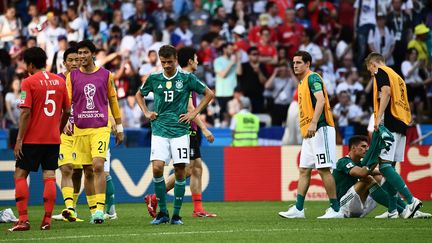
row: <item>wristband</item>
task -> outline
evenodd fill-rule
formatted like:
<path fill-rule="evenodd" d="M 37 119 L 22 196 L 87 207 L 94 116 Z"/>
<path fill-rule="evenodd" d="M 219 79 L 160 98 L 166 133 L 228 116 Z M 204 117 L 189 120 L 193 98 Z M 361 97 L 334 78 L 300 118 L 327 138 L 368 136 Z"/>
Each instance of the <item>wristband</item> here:
<path fill-rule="evenodd" d="M 117 134 L 118 133 L 123 133 L 124 131 L 122 124 L 120 124 L 116 125 Z"/>

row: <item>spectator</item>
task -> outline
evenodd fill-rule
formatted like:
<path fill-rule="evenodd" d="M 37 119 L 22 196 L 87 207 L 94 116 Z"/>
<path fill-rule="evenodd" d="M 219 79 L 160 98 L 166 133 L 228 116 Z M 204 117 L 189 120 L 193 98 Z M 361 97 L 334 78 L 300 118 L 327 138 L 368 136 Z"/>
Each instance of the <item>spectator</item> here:
<path fill-rule="evenodd" d="M 135 14 L 130 17 L 128 19 L 131 24 L 140 26 L 141 27 L 145 27 L 150 33 L 154 29 L 156 25 L 155 21 L 153 17 L 150 13 L 147 12 L 147 5 L 146 1 L 142 0 L 136 0 L 135 3 Z"/>
<path fill-rule="evenodd" d="M 119 27 L 122 32 L 121 31 L 121 35 L 127 34 L 126 33 L 127 28 L 128 30 L 128 24 L 123 18 L 121 10 L 117 9 L 116 8 L 113 12 L 113 15 L 111 25 L 110 23 L 109 28 L 112 32 L 112 28 L 115 26 Z M 110 33 L 108 37 L 112 37 Z"/>
<path fill-rule="evenodd" d="M 227 102 L 232 98 L 234 89 L 237 85 L 237 74 L 241 74 L 241 66 L 240 61 L 239 52 L 234 53 L 234 48 L 232 43 L 226 43 L 221 46 L 222 56 L 215 59 L 214 64 L 214 70 L 216 74 L 216 98 L 220 107 L 220 112 L 223 117 L 223 126 L 227 125 Z"/>
<path fill-rule="evenodd" d="M 369 123 L 370 117 L 373 112 L 371 105 L 370 106 L 368 95 L 363 91 L 359 91 L 356 95 L 355 100 L 355 104 L 359 109 L 360 107 L 359 115 L 361 110 L 362 114 L 358 116 L 351 119 L 350 124 L 354 126 L 354 134 L 366 135 L 367 137 L 368 133 L 367 128 Z"/>
<path fill-rule="evenodd" d="M 267 73 L 272 73 L 273 69 L 273 64 L 276 64 L 278 60 L 277 59 L 277 51 L 275 47 L 274 43 L 270 42 L 270 29 L 266 28 L 262 28 L 260 32 L 260 41 L 257 45 L 257 49 L 259 54 L 259 59 L 260 63 L 264 63 L 266 66 Z"/>
<path fill-rule="evenodd" d="M 236 25 L 232 31 L 234 40 L 234 44 L 235 48 L 241 52 L 241 63 L 244 63 L 249 61 L 249 59 L 247 53 L 250 47 L 249 43 L 244 37 L 245 32 L 246 32 L 245 28 L 241 25 Z"/>
<path fill-rule="evenodd" d="M 97 49 L 103 49 L 108 48 L 107 44 L 104 40 L 99 30 L 99 23 L 94 22 L 90 22 L 88 26 L 88 34 L 87 39 L 92 41 L 95 45 Z"/>
<path fill-rule="evenodd" d="M 144 119 L 143 113 L 142 112 L 136 101 L 134 93 L 127 96 L 121 107 L 122 119 L 122 124 L 123 124 L 125 128 L 140 128 Z"/>
<path fill-rule="evenodd" d="M 265 12 L 269 17 L 269 22 L 268 26 L 272 28 L 276 28 L 277 27 L 284 22 L 282 20 L 278 15 L 278 7 L 276 3 L 271 1 L 268 1 L 265 8 Z"/>
<path fill-rule="evenodd" d="M 342 25 L 342 28 L 346 27 L 347 28 L 352 32 L 353 28 L 353 17 L 355 14 L 355 10 L 353 6 L 353 5 L 356 0 L 340 0 L 339 2 L 337 22 L 341 25 Z"/>
<path fill-rule="evenodd" d="M 341 62 L 348 53 L 351 57 L 353 55 L 353 51 L 352 50 L 353 46 L 353 42 L 352 37 L 353 34 L 351 29 L 347 27 L 342 27 L 339 37 L 338 44 L 337 42 L 335 53 L 336 60 L 337 62 Z"/>
<path fill-rule="evenodd" d="M 9 144 L 12 148 L 15 145 L 18 128 L 19 118 L 20 114 L 20 110 L 18 107 L 20 103 L 20 81 L 18 77 L 14 77 L 14 78 L 9 88 L 9 92 L 7 94 L 6 92 L 5 100 L 6 112 L 7 110 L 6 117 L 6 126 L 9 130 Z"/>
<path fill-rule="evenodd" d="M 345 136 L 345 128 L 349 125 L 358 117 L 363 115 L 363 113 L 359 107 L 355 105 L 352 104 L 348 92 L 344 91 L 342 91 L 342 92 L 338 94 L 338 100 L 340 102 L 336 104 L 333 109 L 333 115 L 338 127 L 342 137 L 343 139 Z"/>
<path fill-rule="evenodd" d="M 258 25 L 253 27 L 249 30 L 248 37 L 248 39 L 251 45 L 255 46 L 260 42 L 260 38 L 261 30 L 265 28 L 269 30 L 270 32 L 270 42 L 272 42 L 276 43 L 277 41 L 277 37 L 276 33 L 273 28 L 269 28 L 268 23 L 269 25 L 269 16 L 266 14 L 262 14 L 259 18 Z"/>
<path fill-rule="evenodd" d="M 222 1 L 220 0 L 203 0 L 203 5 L 202 5 L 204 10 L 208 11 L 211 15 L 214 15 L 217 8 L 219 7 L 223 7 Z"/>
<path fill-rule="evenodd" d="M 173 8 L 173 0 L 163 0 L 162 3 L 162 7 L 158 10 L 153 13 L 153 17 L 155 21 L 157 30 L 161 30 L 165 28 L 165 20 L 169 18 L 174 19 L 172 20 L 177 20 L 178 16 L 174 11 Z"/>
<path fill-rule="evenodd" d="M 232 131 L 232 135 L 233 139 L 232 146 L 258 146 L 258 136 L 259 128 L 260 124 L 259 119 L 257 116 L 250 112 L 250 101 L 247 97 L 243 97 L 240 99 L 241 109 L 237 114 L 235 114 L 231 121 L 230 128 Z"/>
<path fill-rule="evenodd" d="M 319 19 L 320 11 L 324 10 L 325 8 L 332 18 L 335 18 L 337 14 L 336 11 L 335 7 L 333 5 L 330 1 L 322 0 L 310 0 L 308 4 L 308 11 L 310 14 L 310 18 L 312 27 L 316 30 L 320 29 L 319 28 L 318 23 L 319 25 Z"/>
<path fill-rule="evenodd" d="M 60 36 L 57 38 L 58 42 L 58 47 L 59 47 L 58 51 L 54 54 L 51 65 L 49 65 L 50 69 L 50 72 L 55 73 L 62 73 L 66 71 L 66 67 L 64 66 L 63 57 L 64 52 L 68 47 L 67 39 L 66 36 Z"/>
<path fill-rule="evenodd" d="M 429 62 L 429 55 L 427 47 L 426 42 L 430 29 L 424 24 L 420 24 L 415 27 L 414 35 L 415 33 L 415 39 L 411 40 L 408 45 L 408 48 L 414 48 L 417 50 L 418 54 L 418 58 L 419 62 L 423 60 L 427 65 Z"/>
<path fill-rule="evenodd" d="M 193 11 L 188 15 L 191 22 L 191 28 L 190 28 L 193 35 L 192 41 L 195 46 L 199 45 L 200 42 L 202 37 L 205 33 L 207 33 L 209 26 L 210 14 L 206 11 L 202 9 L 202 1 L 200 0 L 194 0 L 193 3 Z"/>
<path fill-rule="evenodd" d="M 424 60 L 418 61 L 418 53 L 415 48 L 411 48 L 407 50 L 406 56 L 406 60 L 402 64 L 401 69 L 404 79 L 406 83 L 408 98 L 410 104 L 410 108 L 413 113 L 415 112 L 415 116 L 413 116 L 413 119 L 420 123 L 423 121 L 423 114 L 424 106 L 426 102 L 426 92 L 423 80 L 420 76 L 419 72 L 420 68 L 424 65 Z"/>
<path fill-rule="evenodd" d="M 339 66 L 336 70 L 335 75 L 336 81 L 336 85 L 340 83 L 345 81 L 345 75 L 348 71 L 352 70 L 357 72 L 357 68 L 355 67 L 354 66 L 353 58 L 351 54 L 352 54 L 352 52 L 348 52 L 343 58 Z"/>
<path fill-rule="evenodd" d="M 383 55 L 386 61 L 386 66 L 393 66 L 394 64 L 393 53 L 395 45 L 395 41 L 394 37 L 393 32 L 389 30 L 389 28 L 385 26 L 386 16 L 379 12 L 377 18 L 377 23 L 376 27 L 370 30 L 368 38 L 368 43 L 370 51 L 379 53 Z"/>
<path fill-rule="evenodd" d="M 67 10 L 67 14 L 69 22 L 67 23 L 66 27 L 67 33 L 68 31 L 67 40 L 70 41 L 74 41 L 78 42 L 84 39 L 84 37 L 85 21 L 78 14 L 76 6 L 73 4 L 69 5 L 69 6 Z"/>
<path fill-rule="evenodd" d="M 335 44 L 333 38 L 336 34 L 335 34 L 340 27 L 340 25 L 335 23 L 333 19 L 330 15 L 330 13 L 328 9 L 324 8 L 319 11 L 318 22 L 319 20 L 318 24 L 315 29 L 317 33 L 314 38 L 314 42 L 324 49 L 333 48 Z"/>
<path fill-rule="evenodd" d="M 39 39 L 41 35 L 43 35 L 44 30 L 40 31 L 37 30 L 37 26 L 40 25 L 42 25 L 47 19 L 47 17 L 43 15 L 41 17 L 39 14 L 36 4 L 29 4 L 28 9 L 28 13 L 31 17 L 31 21 L 27 26 L 27 32 L 29 36 L 33 36 L 38 38 Z"/>
<path fill-rule="evenodd" d="M 273 126 L 281 126 L 287 117 L 287 113 L 289 105 L 292 99 L 294 85 L 296 78 L 292 70 L 287 63 L 280 63 L 274 70 L 272 75 L 265 84 L 265 88 L 272 90 L 273 105 L 272 108 L 273 108 L 270 112 Z"/>
<path fill-rule="evenodd" d="M 63 36 L 67 36 L 67 30 L 59 26 L 59 18 L 52 13 L 48 13 L 47 16 L 47 26 L 44 32 L 43 31 L 44 34 L 42 38 L 41 36 L 41 41 L 45 47 L 46 52 L 48 59 L 47 58 L 48 69 L 49 71 L 53 61 L 54 55 L 59 49 L 58 37 Z"/>
<path fill-rule="evenodd" d="M 231 14 L 235 15 L 238 19 L 237 24 L 240 25 L 241 25 L 248 29 L 250 25 L 250 14 L 251 14 L 246 7 L 246 6 L 242 0 L 235 0 L 232 6 Z"/>
<path fill-rule="evenodd" d="M 151 73 L 161 70 L 161 65 L 158 64 L 158 55 L 156 50 L 149 50 L 148 55 L 148 62 L 142 65 L 141 66 L 139 70 L 139 76 L 141 77 L 141 81 L 144 82 Z"/>
<path fill-rule="evenodd" d="M 138 53 L 138 44 L 137 40 L 140 34 L 141 28 L 142 27 L 135 24 L 131 24 L 128 31 L 127 35 L 122 38 L 120 46 L 120 51 L 124 57 L 128 57 L 132 63 L 132 67 L 136 70 L 138 69 L 140 65 Z"/>
<path fill-rule="evenodd" d="M 355 58 L 356 56 L 355 62 L 357 69 L 361 69 L 363 64 L 364 59 L 366 55 L 367 50 L 368 36 L 370 31 L 375 28 L 377 23 L 376 18 L 378 11 L 378 6 L 376 6 L 376 0 L 357 0 L 354 4 L 355 11 L 354 20 L 354 30 L 356 38 L 355 40 L 357 44 L 355 49 L 356 53 Z"/>
<path fill-rule="evenodd" d="M 307 17 L 307 14 L 305 6 L 303 3 L 297 3 L 295 7 L 296 13 L 296 15 L 295 22 L 301 24 L 306 29 L 312 28 L 311 22 L 310 21 Z"/>
<path fill-rule="evenodd" d="M 20 35 L 22 26 L 20 19 L 16 17 L 16 10 L 13 4 L 10 4 L 6 6 L 4 14 L 0 16 L 0 48 L 4 48 L 7 50 L 9 50 L 15 37 Z"/>
<path fill-rule="evenodd" d="M 241 105 L 240 100 L 243 96 L 244 97 L 243 93 L 239 86 L 237 86 L 234 90 L 233 97 L 227 104 L 227 108 L 229 117 L 231 118 L 241 110 Z"/>
<path fill-rule="evenodd" d="M 279 44 L 283 46 L 287 51 L 288 57 L 290 61 L 294 54 L 298 49 L 300 45 L 302 32 L 304 31 L 304 27 L 300 24 L 295 22 L 295 9 L 287 9 L 285 15 L 285 21 L 278 28 L 278 40 Z"/>
<path fill-rule="evenodd" d="M 115 25 L 110 29 L 110 33 L 108 41 L 108 49 L 107 49 L 109 53 L 114 52 L 119 52 L 122 40 L 122 31 L 120 28 L 120 27 Z"/>
<path fill-rule="evenodd" d="M 178 19 L 179 25 L 175 30 L 174 33 L 180 38 L 179 43 L 178 42 L 175 46 L 177 49 L 186 46 L 191 46 L 193 42 L 192 43 L 193 34 L 189 28 L 190 24 L 190 21 L 188 17 L 184 15 L 185 16 L 182 16 Z"/>
<path fill-rule="evenodd" d="M 235 27 L 237 23 L 238 19 L 235 15 L 230 14 L 227 19 L 227 22 L 223 24 L 222 29 L 222 30 L 220 33 L 224 40 L 228 42 L 234 42 L 234 35 L 233 30 Z"/>
<path fill-rule="evenodd" d="M 259 53 L 257 47 L 251 47 L 248 51 L 249 60 L 250 61 L 242 64 L 241 72 L 238 77 L 238 83 L 240 88 L 245 96 L 249 98 L 252 103 L 251 108 L 252 113 L 264 113 L 264 98 L 263 94 L 264 90 L 264 85 L 267 80 L 267 72 L 264 64 L 259 62 Z"/>
<path fill-rule="evenodd" d="M 395 46 L 393 54 L 394 63 L 394 67 L 395 71 L 401 74 L 401 65 L 404 60 L 404 56 L 400 53 L 406 53 L 407 47 L 409 41 L 412 37 L 412 24 L 409 15 L 402 11 L 402 6 L 403 0 L 392 0 L 392 9 L 387 16 L 386 24 L 389 29 L 394 33 L 395 41 Z"/>
<path fill-rule="evenodd" d="M 212 17 L 213 20 L 218 20 L 222 22 L 226 21 L 227 15 L 225 8 L 222 6 L 220 6 L 216 8 L 215 13 Z"/>
<path fill-rule="evenodd" d="M 356 98 L 356 94 L 359 92 L 364 90 L 364 89 L 363 85 L 359 82 L 359 77 L 357 71 L 354 69 L 350 69 L 345 72 L 345 80 L 337 85 L 336 90 L 336 94 L 339 94 L 343 92 L 347 92 L 350 98 L 352 103 L 354 103 Z"/>
<path fill-rule="evenodd" d="M 300 45 L 299 50 L 306 51 L 311 54 L 312 58 L 312 67 L 318 67 L 322 64 L 323 64 L 324 59 L 323 54 L 320 47 L 313 42 L 313 39 L 315 35 L 313 29 L 307 29 L 302 33 L 301 38 L 301 40 L 302 44 Z"/>

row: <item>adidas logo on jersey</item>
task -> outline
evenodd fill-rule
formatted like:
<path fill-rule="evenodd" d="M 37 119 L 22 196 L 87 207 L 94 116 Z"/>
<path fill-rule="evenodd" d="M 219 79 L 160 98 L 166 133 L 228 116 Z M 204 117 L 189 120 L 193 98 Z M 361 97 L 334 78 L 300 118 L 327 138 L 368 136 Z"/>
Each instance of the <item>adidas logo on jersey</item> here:
<path fill-rule="evenodd" d="M 159 89 L 163 88 L 161 84 L 159 84 L 158 89 Z"/>

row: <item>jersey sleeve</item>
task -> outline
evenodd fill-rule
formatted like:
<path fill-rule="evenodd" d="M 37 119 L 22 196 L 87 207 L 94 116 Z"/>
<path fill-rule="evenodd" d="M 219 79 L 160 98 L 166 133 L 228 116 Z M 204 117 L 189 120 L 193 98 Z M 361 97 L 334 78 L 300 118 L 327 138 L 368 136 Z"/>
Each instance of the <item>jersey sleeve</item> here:
<path fill-rule="evenodd" d="M 318 92 L 323 90 L 323 83 L 320 77 L 316 74 L 311 74 L 308 79 L 308 81 L 309 87 L 312 93 Z"/>
<path fill-rule="evenodd" d="M 349 175 L 351 169 L 355 167 L 356 165 L 349 159 L 345 157 L 346 158 L 343 158 L 339 159 L 336 166 L 337 170 L 342 172 L 348 175 Z"/>
<path fill-rule="evenodd" d="M 152 85 L 154 77 L 152 76 L 154 75 L 149 75 L 147 79 L 146 79 L 144 83 L 141 87 L 140 90 L 139 90 L 142 96 L 147 96 L 149 93 L 153 91 Z"/>
<path fill-rule="evenodd" d="M 20 99 L 20 103 L 19 107 L 22 108 L 31 108 L 32 106 L 32 97 L 31 88 L 28 80 L 24 80 L 22 83 Z"/>
<path fill-rule="evenodd" d="M 193 91 L 197 92 L 198 94 L 202 94 L 204 93 L 206 89 L 206 85 L 199 80 L 194 74 L 190 74 L 190 89 Z"/>
<path fill-rule="evenodd" d="M 375 74 L 378 90 L 379 90 L 384 86 L 390 86 L 390 82 L 388 74 L 381 69 L 379 68 L 377 73 Z"/>
<path fill-rule="evenodd" d="M 72 103 L 72 88 L 71 77 L 71 73 L 69 72 L 66 77 L 66 87 L 69 100 L 69 103 Z"/>
<path fill-rule="evenodd" d="M 108 98 L 110 102 L 110 107 L 112 107 L 110 114 L 112 113 L 113 117 L 116 119 L 120 119 L 121 117 L 121 113 L 120 111 L 116 93 L 114 82 L 114 77 L 110 71 L 109 75 L 107 89 L 108 87 Z"/>

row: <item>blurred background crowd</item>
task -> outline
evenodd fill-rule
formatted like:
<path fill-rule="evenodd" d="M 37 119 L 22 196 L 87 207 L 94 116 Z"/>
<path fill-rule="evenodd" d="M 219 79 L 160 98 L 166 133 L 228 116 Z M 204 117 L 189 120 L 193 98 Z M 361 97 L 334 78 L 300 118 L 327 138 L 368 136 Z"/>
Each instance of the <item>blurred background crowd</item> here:
<path fill-rule="evenodd" d="M 385 55 L 387 65 L 395 69 L 405 80 L 415 123 L 431 123 L 432 81 L 431 75 L 432 57 L 432 0 L 296 0 L 253 1 L 247 0 L 149 0 L 124 1 L 106 0 L 80 0 L 76 1 L 56 0 L 1 0 L 0 5 L 0 118 L 0 128 L 6 128 L 13 134 L 18 126 L 20 83 L 27 76 L 21 54 L 26 48 L 38 46 L 46 50 L 48 56 L 47 70 L 55 73 L 64 72 L 63 53 L 68 47 L 83 39 L 91 39 L 97 46 L 95 62 L 113 72 L 123 115 L 124 127 L 137 128 L 149 126 L 135 100 L 134 94 L 150 73 L 161 69 L 157 53 L 161 45 L 170 44 L 178 48 L 189 46 L 196 48 L 200 65 L 196 75 L 215 91 L 216 97 L 200 116 L 211 127 L 229 127 L 231 118 L 241 109 L 240 101 L 243 96 L 250 99 L 252 113 L 257 114 L 263 122 L 273 126 L 287 126 L 288 107 L 296 101 L 297 80 L 291 66 L 292 55 L 298 50 L 307 50 L 313 56 L 312 69 L 323 77 L 332 105 L 335 119 L 339 132 L 343 133 L 344 127 L 353 126 L 355 134 L 367 134 L 367 126 L 372 113 L 371 96 L 372 82 L 363 65 L 363 59 L 371 50 Z M 146 100 L 151 103 L 151 96 Z"/>

